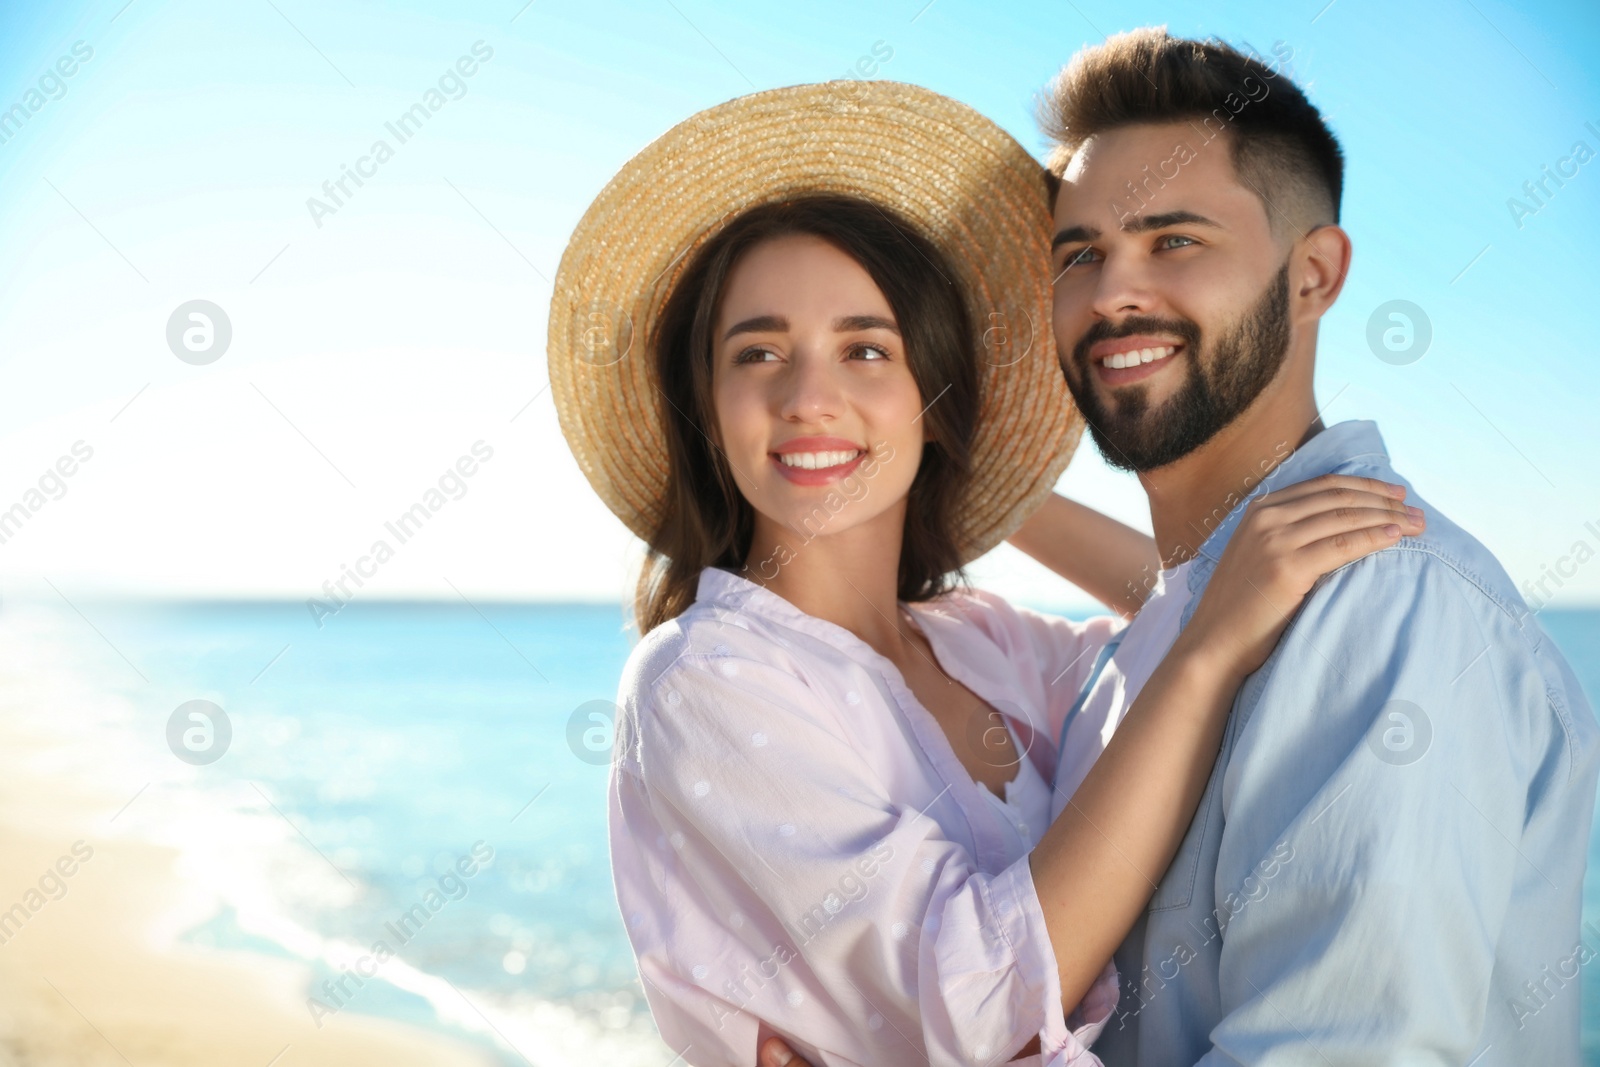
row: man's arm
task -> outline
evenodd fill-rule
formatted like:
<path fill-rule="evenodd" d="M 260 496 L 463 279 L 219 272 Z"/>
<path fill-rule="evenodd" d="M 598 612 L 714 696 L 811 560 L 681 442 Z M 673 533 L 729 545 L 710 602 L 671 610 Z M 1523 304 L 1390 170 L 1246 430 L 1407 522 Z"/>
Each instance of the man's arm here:
<path fill-rule="evenodd" d="M 1216 873 L 1216 892 L 1249 898 L 1226 925 L 1218 964 L 1222 1015 L 1202 1067 L 1284 1063 L 1361 1064 L 1467 1063 L 1484 1023 L 1491 974 L 1514 881 L 1534 861 L 1516 849 L 1538 754 L 1551 744 L 1543 693 L 1523 647 L 1485 595 L 1441 559 L 1420 548 L 1401 547 L 1355 563 L 1330 577 L 1286 635 L 1278 651 L 1240 694 L 1238 736 L 1223 783 L 1224 831 Z M 1248 876 L 1287 844 L 1293 855 L 1259 886 Z"/>

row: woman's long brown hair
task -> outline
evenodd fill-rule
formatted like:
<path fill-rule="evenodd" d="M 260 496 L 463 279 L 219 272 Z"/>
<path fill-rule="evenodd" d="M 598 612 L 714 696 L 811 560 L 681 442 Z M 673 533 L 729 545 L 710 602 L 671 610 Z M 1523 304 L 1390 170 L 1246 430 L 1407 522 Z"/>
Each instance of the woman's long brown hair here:
<path fill-rule="evenodd" d="M 682 613 L 694 602 L 700 573 L 713 566 L 740 573 L 745 567 L 754 527 L 754 511 L 739 491 L 720 446 L 712 395 L 714 328 L 726 282 L 741 256 L 760 243 L 781 236 L 801 234 L 824 238 L 857 261 L 871 276 L 891 308 L 900 331 L 908 363 L 923 400 L 929 439 L 909 493 L 896 593 L 901 601 L 923 601 L 948 590 L 961 575 L 956 516 L 971 475 L 971 447 L 981 403 L 975 339 L 959 283 L 940 252 L 909 223 L 889 209 L 852 197 L 819 195 L 755 207 L 731 221 L 696 253 L 670 294 L 654 337 L 647 339 L 659 381 L 661 414 L 667 444 L 668 488 L 662 519 L 649 542 L 635 597 L 635 618 L 641 635 Z"/>

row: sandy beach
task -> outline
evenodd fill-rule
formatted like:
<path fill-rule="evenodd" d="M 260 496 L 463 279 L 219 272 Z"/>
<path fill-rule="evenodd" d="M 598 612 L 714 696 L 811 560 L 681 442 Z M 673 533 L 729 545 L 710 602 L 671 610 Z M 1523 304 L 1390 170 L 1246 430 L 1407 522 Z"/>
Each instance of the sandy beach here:
<path fill-rule="evenodd" d="M 328 1064 L 487 1066 L 492 1061 L 470 1049 L 413 1028 L 345 1012 L 325 1020 L 320 1030 L 311 1020 L 305 1005 L 308 969 L 297 962 L 153 943 L 149 932 L 160 926 L 164 903 L 174 897 L 173 853 L 158 847 L 114 842 L 93 847 L 92 858 L 78 866 L 63 897 L 47 901 L 0 949 L 0 1065 L 166 1065 L 172 1067 L 229 1064 L 291 1067 Z M 0 862 L 8 901 L 24 896 L 18 873 L 50 870 L 65 851 L 61 841 L 33 835 L 18 827 L 9 795 L 0 833 Z"/>
<path fill-rule="evenodd" d="M 95 782 L 84 774 L 84 751 L 97 745 L 93 718 L 62 728 L 62 692 L 42 693 L 36 670 L 20 673 L 9 655 L 0 679 L 0 1067 L 55 1065 L 169 1067 L 358 1065 L 490 1067 L 494 1059 L 480 1050 L 424 1030 L 347 1010 L 324 1019 L 319 1029 L 306 1006 L 311 969 L 298 959 L 199 947 L 179 939 L 197 915 L 195 888 L 180 870 L 180 852 L 124 832 L 134 818 L 115 819 L 134 791 L 112 781 Z M 161 782 L 136 801 L 159 806 Z"/>

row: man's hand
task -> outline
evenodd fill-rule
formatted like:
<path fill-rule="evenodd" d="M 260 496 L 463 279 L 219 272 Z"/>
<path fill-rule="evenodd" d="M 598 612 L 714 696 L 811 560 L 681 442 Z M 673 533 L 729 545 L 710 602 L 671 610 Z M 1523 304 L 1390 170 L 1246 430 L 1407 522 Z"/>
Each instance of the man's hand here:
<path fill-rule="evenodd" d="M 777 1037 L 771 1037 L 759 1047 L 757 1067 L 812 1067 L 807 1061 L 799 1059 L 783 1040 Z"/>

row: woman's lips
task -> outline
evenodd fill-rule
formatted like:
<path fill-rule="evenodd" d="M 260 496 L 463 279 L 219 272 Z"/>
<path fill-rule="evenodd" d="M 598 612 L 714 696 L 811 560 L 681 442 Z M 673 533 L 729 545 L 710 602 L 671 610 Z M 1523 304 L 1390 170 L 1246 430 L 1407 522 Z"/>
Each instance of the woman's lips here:
<path fill-rule="evenodd" d="M 841 480 L 855 471 L 867 456 L 867 451 L 859 451 L 854 458 L 845 463 L 823 468 L 807 468 L 785 464 L 777 453 L 769 453 L 769 460 L 776 468 L 781 475 L 794 484 L 806 486 L 824 485 Z"/>

